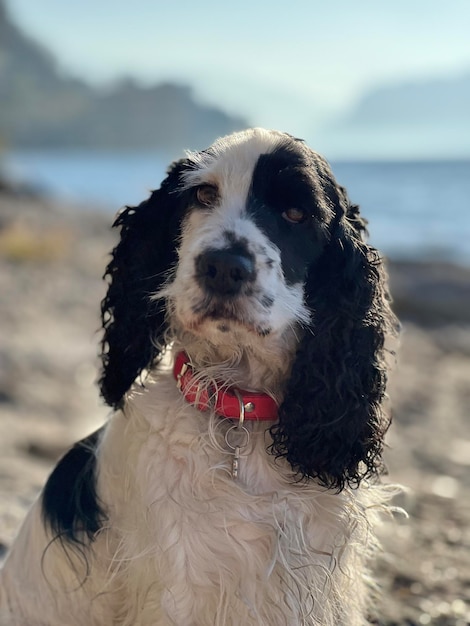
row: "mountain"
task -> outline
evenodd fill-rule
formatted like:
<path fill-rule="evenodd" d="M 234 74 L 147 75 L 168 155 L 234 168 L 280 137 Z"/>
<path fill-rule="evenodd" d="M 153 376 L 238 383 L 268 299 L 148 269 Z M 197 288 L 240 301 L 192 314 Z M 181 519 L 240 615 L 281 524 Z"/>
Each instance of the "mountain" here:
<path fill-rule="evenodd" d="M 364 93 L 350 111 L 332 122 L 322 133 L 322 141 L 332 152 L 344 157 L 421 158 L 470 158 L 470 72 L 461 75 L 379 86 Z"/>
<path fill-rule="evenodd" d="M 131 79 L 125 79 L 109 88 L 95 89 L 85 82 L 63 74 L 51 54 L 44 48 L 21 32 L 9 18 L 3 0 L 0 1 L 0 144 L 8 147 L 23 148 L 89 148 L 112 149 L 154 148 L 179 149 L 183 146 L 201 148 L 212 142 L 215 137 L 244 127 L 248 124 L 241 118 L 231 116 L 218 109 L 195 102 L 190 87 L 169 83 L 147 87 L 141 86 Z"/>
<path fill-rule="evenodd" d="M 385 124 L 401 126 L 405 125 L 452 124 L 470 124 L 470 72 L 461 76 L 444 78 L 439 78 L 381 86 L 364 94 L 358 103 L 349 114 L 345 120 L 348 124 L 381 126 Z"/>

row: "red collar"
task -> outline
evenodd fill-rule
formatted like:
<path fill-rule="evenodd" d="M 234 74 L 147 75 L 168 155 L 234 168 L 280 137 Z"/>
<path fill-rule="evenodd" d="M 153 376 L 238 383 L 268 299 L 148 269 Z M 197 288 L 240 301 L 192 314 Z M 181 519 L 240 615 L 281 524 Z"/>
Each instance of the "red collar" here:
<path fill-rule="evenodd" d="M 187 401 L 201 411 L 206 411 L 213 407 L 216 413 L 223 417 L 240 420 L 243 414 L 242 420 L 275 421 L 278 416 L 278 407 L 276 402 L 270 395 L 234 389 L 220 389 L 216 387 L 200 389 L 199 384 L 195 378 L 189 356 L 184 352 L 179 352 L 176 357 L 173 371 L 178 387 Z"/>

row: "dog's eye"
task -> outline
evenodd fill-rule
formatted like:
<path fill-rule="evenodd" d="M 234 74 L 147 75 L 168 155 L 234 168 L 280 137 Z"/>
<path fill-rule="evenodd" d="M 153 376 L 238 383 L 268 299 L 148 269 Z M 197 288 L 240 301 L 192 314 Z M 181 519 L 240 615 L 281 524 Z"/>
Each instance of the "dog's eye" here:
<path fill-rule="evenodd" d="M 287 221 L 291 223 L 296 224 L 303 222 L 308 218 L 307 214 L 304 210 L 294 207 L 292 207 L 287 209 L 282 213 L 282 217 Z"/>
<path fill-rule="evenodd" d="M 218 199 L 218 192 L 217 188 L 211 185 L 204 184 L 198 187 L 196 191 L 196 196 L 198 201 L 201 205 L 209 207 L 214 205 Z"/>

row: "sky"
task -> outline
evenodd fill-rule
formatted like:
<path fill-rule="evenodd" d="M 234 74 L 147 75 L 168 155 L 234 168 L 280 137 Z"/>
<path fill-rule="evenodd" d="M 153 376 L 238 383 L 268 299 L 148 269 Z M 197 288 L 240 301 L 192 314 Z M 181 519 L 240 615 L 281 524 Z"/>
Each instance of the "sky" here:
<path fill-rule="evenodd" d="M 366 0 L 238 0 L 232 3 L 210 0 L 84 0 L 75 3 L 61 0 L 7 0 L 6 4 L 14 21 L 53 52 L 64 71 L 98 84 L 130 75 L 146 84 L 170 79 L 193 86 L 197 98 L 247 118 L 250 124 L 282 129 L 304 137 L 312 133 L 319 124 L 350 109 L 365 90 L 378 85 L 459 74 L 470 71 L 470 0 L 396 0 L 392 1 Z"/>

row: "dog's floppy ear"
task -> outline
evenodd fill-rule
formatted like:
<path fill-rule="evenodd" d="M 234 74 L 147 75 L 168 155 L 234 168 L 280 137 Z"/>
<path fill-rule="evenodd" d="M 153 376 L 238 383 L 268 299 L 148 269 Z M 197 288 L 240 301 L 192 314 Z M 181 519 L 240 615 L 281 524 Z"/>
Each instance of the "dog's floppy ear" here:
<path fill-rule="evenodd" d="M 312 315 L 311 327 L 307 328 L 293 365 L 292 374 L 280 412 L 279 422 L 270 430 L 273 438 L 272 452 L 287 459 L 295 471 L 304 477 L 316 477 L 324 486 L 341 490 L 346 485 L 357 486 L 363 478 L 372 476 L 380 470 L 383 439 L 390 422 L 382 407 L 386 384 L 386 366 L 384 356 L 385 335 L 396 332 L 397 322 L 390 308 L 386 274 L 378 252 L 364 242 L 366 227 L 357 206 L 350 205 L 344 189 L 336 185 L 334 179 L 325 193 L 335 206 L 335 217 L 330 226 L 330 239 L 319 260 L 309 270 L 305 290 L 305 298 Z"/>
<path fill-rule="evenodd" d="M 152 193 L 150 198 L 136 207 L 128 207 L 119 214 L 113 226 L 121 229 L 119 242 L 112 252 L 112 257 L 104 276 L 109 285 L 106 295 L 101 304 L 102 323 L 104 331 L 101 356 L 103 366 L 102 375 L 99 382 L 102 394 L 106 402 L 113 407 L 118 407 L 124 395 L 139 374 L 160 357 L 163 341 L 163 336 L 166 329 L 164 303 L 152 301 L 151 296 L 160 289 L 170 269 L 176 262 L 176 244 L 184 209 L 178 189 L 181 182 L 181 174 L 187 166 L 187 160 L 180 160 L 172 165 L 160 188 Z"/>

